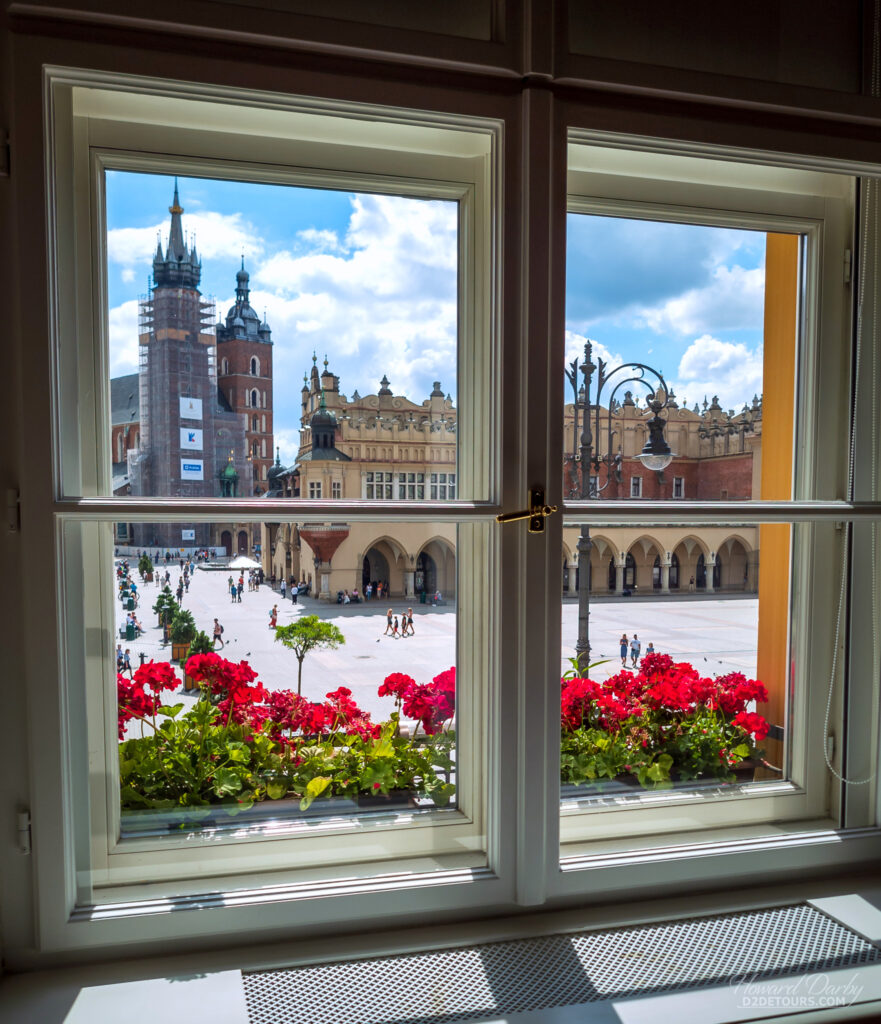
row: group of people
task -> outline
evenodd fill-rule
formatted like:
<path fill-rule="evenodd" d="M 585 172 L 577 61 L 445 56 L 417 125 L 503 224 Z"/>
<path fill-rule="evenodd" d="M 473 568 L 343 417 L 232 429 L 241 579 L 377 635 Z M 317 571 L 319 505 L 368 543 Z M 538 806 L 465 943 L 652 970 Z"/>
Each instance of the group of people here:
<path fill-rule="evenodd" d="M 131 656 L 130 649 L 126 648 L 124 652 L 118 643 L 116 653 L 116 665 L 118 674 L 128 672 L 130 679 L 133 675 L 133 670 L 131 662 Z"/>
<path fill-rule="evenodd" d="M 631 667 L 637 667 L 640 660 L 641 650 L 641 642 L 635 632 L 629 641 L 626 633 L 622 635 L 619 644 L 619 650 L 622 667 L 627 667 L 627 658 L 630 657 Z M 655 650 L 652 642 L 647 645 L 644 655 L 654 654 Z"/>
<path fill-rule="evenodd" d="M 244 576 L 240 575 L 237 582 L 231 574 L 228 579 L 228 590 L 231 596 L 231 603 L 241 603 L 242 594 L 244 590 Z"/>
<path fill-rule="evenodd" d="M 380 599 L 389 595 L 389 585 L 388 581 L 370 581 L 365 585 L 364 592 L 365 601 L 369 601 L 374 597 Z M 357 595 L 357 588 L 355 592 Z"/>
<path fill-rule="evenodd" d="M 413 616 L 413 608 L 408 608 L 406 612 L 401 614 L 399 623 L 398 615 L 394 615 L 393 609 L 389 608 L 387 612 L 387 626 L 383 635 L 390 635 L 394 638 L 410 636 L 415 635 Z"/>

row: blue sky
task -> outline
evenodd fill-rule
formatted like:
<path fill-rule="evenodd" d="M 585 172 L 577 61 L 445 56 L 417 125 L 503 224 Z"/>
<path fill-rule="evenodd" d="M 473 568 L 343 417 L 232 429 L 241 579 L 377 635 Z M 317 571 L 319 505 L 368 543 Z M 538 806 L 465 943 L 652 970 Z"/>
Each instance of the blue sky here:
<path fill-rule="evenodd" d="M 184 230 L 194 236 L 202 261 L 202 290 L 224 315 L 231 304 L 242 253 L 251 276 L 251 303 L 262 317 L 265 308 L 274 340 L 276 433 L 284 461 L 291 462 L 298 442 L 299 390 L 314 349 L 340 377 L 343 394 L 374 393 L 383 374 L 387 374 L 394 392 L 422 402 L 435 380 L 456 397 L 456 211 L 454 203 L 183 177 L 179 181 Z M 582 353 L 585 336 L 597 342 L 594 350 L 615 362 L 639 360 L 657 367 L 689 405 L 718 393 L 723 406 L 739 408 L 761 389 L 764 235 L 752 232 L 570 214 L 568 220 L 567 361 Z M 146 293 L 158 232 L 166 241 L 174 179 L 161 175 L 107 172 L 108 270 L 111 375 L 133 372 L 137 366 L 137 299 Z"/>

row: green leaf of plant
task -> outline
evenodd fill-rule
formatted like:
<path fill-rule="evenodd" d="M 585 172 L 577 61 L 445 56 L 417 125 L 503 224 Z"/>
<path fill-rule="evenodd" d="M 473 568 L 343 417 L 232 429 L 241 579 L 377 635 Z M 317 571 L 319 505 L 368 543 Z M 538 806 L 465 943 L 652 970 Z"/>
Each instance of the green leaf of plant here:
<path fill-rule="evenodd" d="M 236 772 L 230 769 L 224 768 L 218 770 L 215 774 L 213 784 L 213 790 L 219 796 L 232 795 L 241 791 L 242 787 L 242 779 Z"/>
<path fill-rule="evenodd" d="M 314 800 L 324 792 L 330 785 L 332 780 L 327 777 L 318 776 L 307 782 L 306 791 L 300 802 L 300 809 L 304 811 L 307 810 Z"/>
<path fill-rule="evenodd" d="M 283 798 L 288 791 L 289 785 L 287 779 L 279 779 L 266 782 L 266 792 L 268 797 L 273 800 L 277 800 Z"/>

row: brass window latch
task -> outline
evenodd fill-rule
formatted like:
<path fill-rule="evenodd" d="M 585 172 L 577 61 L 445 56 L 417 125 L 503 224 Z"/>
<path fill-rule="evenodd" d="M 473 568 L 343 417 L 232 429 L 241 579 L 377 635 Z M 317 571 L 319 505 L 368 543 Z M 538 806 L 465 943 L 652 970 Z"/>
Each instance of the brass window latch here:
<path fill-rule="evenodd" d="M 529 520 L 528 531 L 532 533 L 544 533 L 544 519 L 557 511 L 558 507 L 545 504 L 545 493 L 542 487 L 532 487 L 530 491 L 530 508 L 521 511 L 501 514 L 496 517 L 497 523 L 502 524 L 527 519 Z"/>

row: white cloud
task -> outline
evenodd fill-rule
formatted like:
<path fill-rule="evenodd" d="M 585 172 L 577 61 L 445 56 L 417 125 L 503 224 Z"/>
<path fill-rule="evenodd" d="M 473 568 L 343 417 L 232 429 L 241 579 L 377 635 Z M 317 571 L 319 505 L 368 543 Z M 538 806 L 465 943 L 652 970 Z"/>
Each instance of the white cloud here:
<path fill-rule="evenodd" d="M 256 228 L 244 219 L 241 213 L 227 215 L 209 211 L 186 214 L 183 221 L 184 228 L 190 240 L 196 243 L 198 254 L 204 258 L 228 257 L 244 252 L 245 256 L 252 258 L 263 253 L 264 244 Z M 151 263 L 156 250 L 157 240 L 161 235 L 163 246 L 167 243 L 168 221 L 163 221 L 152 226 L 137 228 L 115 228 L 108 231 L 107 240 L 109 261 L 129 266 Z"/>
<path fill-rule="evenodd" d="M 762 394 L 763 366 L 763 347 L 752 349 L 741 343 L 725 342 L 706 334 L 693 341 L 681 358 L 678 370 L 678 379 L 672 383 L 680 401 L 687 397 L 690 405 L 717 394 L 723 409 L 734 408 L 737 412 L 754 393 Z"/>
<path fill-rule="evenodd" d="M 297 379 L 311 366 L 311 351 L 328 354 L 331 370 L 340 375 L 343 391 L 376 392 L 381 375 L 387 374 L 394 392 L 418 401 L 429 396 L 431 381 L 440 378 L 445 390 L 455 393 L 457 326 L 457 221 L 455 204 L 366 195 L 352 198 L 352 211 L 343 247 L 334 232 L 308 230 L 297 234 L 313 244 L 332 250 L 303 253 L 283 251 L 271 256 L 252 273 L 252 304 L 258 309 L 267 308 L 276 348 L 274 353 L 277 380 Z"/>
<path fill-rule="evenodd" d="M 585 343 L 588 339 L 583 335 L 568 329 L 565 333 L 565 364 L 568 371 L 572 361 L 577 358 L 579 365 L 579 389 L 585 380 L 581 370 L 584 359 Z M 601 342 L 591 339 L 592 346 L 591 355 L 592 362 L 597 366 L 600 359 L 606 363 L 609 369 L 613 369 L 623 363 L 624 359 L 620 353 L 613 353 Z M 572 398 L 571 385 L 567 382 L 565 393 L 565 402 L 571 402 Z M 595 399 L 596 391 L 596 374 L 594 374 L 594 381 L 590 396 Z M 603 398 L 603 405 L 609 392 L 604 389 Z"/>
<path fill-rule="evenodd" d="M 309 228 L 297 232 L 297 238 L 301 240 L 307 245 L 311 246 L 317 249 L 329 252 L 340 252 L 345 251 L 345 247 L 341 245 L 338 236 L 336 232 L 329 230 L 321 230 L 313 228 Z"/>
<path fill-rule="evenodd" d="M 274 442 L 279 451 L 279 457 L 282 465 L 289 467 L 293 464 L 300 446 L 300 434 L 299 429 L 280 429 L 276 428 L 274 432 Z M 272 454 L 273 460 L 275 457 L 274 450 Z"/>
<path fill-rule="evenodd" d="M 138 301 L 133 299 L 109 310 L 110 377 L 114 377 L 134 372 L 138 370 Z"/>
<path fill-rule="evenodd" d="M 126 283 L 132 283 L 135 279 L 135 270 L 131 267 L 126 267 L 122 270 L 121 275 L 122 281 Z"/>
<path fill-rule="evenodd" d="M 736 265 L 731 267 L 715 266 L 711 283 L 703 287 L 689 290 L 653 308 L 644 308 L 639 311 L 637 324 L 647 326 L 658 333 L 668 332 L 680 335 L 696 334 L 713 330 L 761 329 L 763 320 L 764 284 L 764 268 L 746 269 Z"/>

